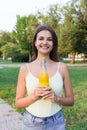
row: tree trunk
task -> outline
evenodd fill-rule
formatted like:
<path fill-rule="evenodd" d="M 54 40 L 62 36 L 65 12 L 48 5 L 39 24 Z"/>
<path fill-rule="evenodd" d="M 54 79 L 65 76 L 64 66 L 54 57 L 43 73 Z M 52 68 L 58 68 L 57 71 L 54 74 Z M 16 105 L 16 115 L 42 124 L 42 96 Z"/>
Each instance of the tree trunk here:
<path fill-rule="evenodd" d="M 74 51 L 72 54 L 71 64 L 75 64 L 75 57 L 76 53 Z"/>
<path fill-rule="evenodd" d="M 31 62 L 31 54 L 29 52 L 29 62 Z"/>
<path fill-rule="evenodd" d="M 6 60 L 6 58 L 4 54 L 3 56 L 3 60 Z"/>

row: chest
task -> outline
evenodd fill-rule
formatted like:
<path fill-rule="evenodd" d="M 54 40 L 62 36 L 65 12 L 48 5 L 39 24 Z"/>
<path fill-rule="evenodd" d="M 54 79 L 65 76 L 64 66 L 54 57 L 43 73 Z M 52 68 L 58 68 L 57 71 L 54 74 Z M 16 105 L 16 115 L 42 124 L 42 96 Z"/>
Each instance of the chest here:
<path fill-rule="evenodd" d="M 49 77 L 51 77 L 55 75 L 58 70 L 58 64 L 57 63 L 55 64 L 50 64 L 46 66 L 48 74 L 49 74 Z M 39 72 L 40 74 L 41 66 L 39 65 L 30 65 L 29 67 L 30 71 L 32 74 L 33 75 L 38 78 Z"/>
<path fill-rule="evenodd" d="M 56 72 L 56 74 L 49 78 L 49 83 L 50 89 L 51 87 L 58 96 L 61 92 L 62 93 L 63 84 L 63 80 L 59 72 Z M 29 72 L 26 78 L 26 86 L 28 94 L 33 92 L 34 89 L 36 89 L 34 88 L 38 86 L 39 82 L 38 78 L 36 77 L 30 72 L 30 74 Z"/>

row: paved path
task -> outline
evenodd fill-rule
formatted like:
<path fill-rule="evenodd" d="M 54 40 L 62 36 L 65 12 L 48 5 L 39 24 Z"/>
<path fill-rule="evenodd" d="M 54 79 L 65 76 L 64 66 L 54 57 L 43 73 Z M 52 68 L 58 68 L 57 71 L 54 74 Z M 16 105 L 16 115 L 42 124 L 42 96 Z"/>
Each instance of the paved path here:
<path fill-rule="evenodd" d="M 12 64 L 0 63 L 0 68 L 9 67 L 19 67 L 23 65 L 25 63 L 14 63 Z"/>
<path fill-rule="evenodd" d="M 6 64 L 3 63 L 0 63 L 0 68 L 9 67 L 19 67 L 25 64 L 26 63 L 18 63 L 8 64 L 4 63 Z M 78 64 L 74 63 L 76 64 L 66 64 L 69 66 L 87 66 L 87 64 Z"/>
<path fill-rule="evenodd" d="M 0 99 L 0 130 L 22 130 L 22 115 L 15 111 L 15 109 L 14 109 L 2 99 Z"/>

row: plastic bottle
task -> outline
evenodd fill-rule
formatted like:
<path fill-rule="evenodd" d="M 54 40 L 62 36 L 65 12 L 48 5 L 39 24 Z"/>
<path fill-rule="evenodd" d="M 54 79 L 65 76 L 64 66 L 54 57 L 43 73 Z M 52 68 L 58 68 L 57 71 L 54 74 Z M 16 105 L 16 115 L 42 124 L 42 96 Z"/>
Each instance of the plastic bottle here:
<path fill-rule="evenodd" d="M 41 67 L 39 75 L 39 85 L 42 86 L 49 87 L 49 77 L 46 66 L 46 61 L 45 57 L 42 57 L 41 62 Z"/>

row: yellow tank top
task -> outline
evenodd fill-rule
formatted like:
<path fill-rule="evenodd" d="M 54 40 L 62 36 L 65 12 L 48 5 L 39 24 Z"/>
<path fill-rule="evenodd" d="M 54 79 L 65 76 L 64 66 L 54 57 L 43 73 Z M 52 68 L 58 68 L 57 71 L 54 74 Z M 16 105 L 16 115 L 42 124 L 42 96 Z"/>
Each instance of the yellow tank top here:
<path fill-rule="evenodd" d="M 30 112 L 32 114 L 39 117 L 47 117 L 52 115 L 58 112 L 61 108 L 61 106 L 57 104 L 52 102 L 49 100 L 38 99 L 38 100 L 33 103 L 27 107 L 26 106 L 26 110 Z M 61 96 L 62 94 L 63 84 L 63 80 L 61 75 L 59 71 L 60 67 L 60 63 L 58 63 L 58 69 L 56 73 L 56 74 L 49 78 L 49 83 L 50 87 L 54 90 L 52 91 L 55 91 L 56 95 Z M 29 66 L 27 66 L 28 70 L 28 73 L 26 77 L 26 87 L 28 95 L 36 88 L 34 87 L 38 85 L 38 78 L 37 78 L 33 75 L 29 69 Z"/>

